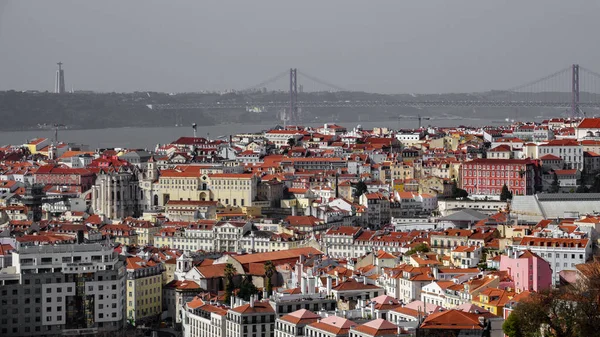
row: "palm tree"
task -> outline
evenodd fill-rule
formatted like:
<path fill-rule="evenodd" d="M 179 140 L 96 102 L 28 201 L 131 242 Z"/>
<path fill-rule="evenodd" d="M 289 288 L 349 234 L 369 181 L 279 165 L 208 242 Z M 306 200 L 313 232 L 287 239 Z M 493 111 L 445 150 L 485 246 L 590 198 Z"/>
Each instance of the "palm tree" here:
<path fill-rule="evenodd" d="M 270 296 L 272 291 L 272 278 L 276 271 L 274 264 L 270 261 L 266 261 L 265 265 L 264 266 L 265 272 L 265 276 L 266 280 L 265 281 L 265 285 L 267 293 L 267 296 Z"/>
<path fill-rule="evenodd" d="M 295 146 L 296 144 L 296 139 L 294 138 L 289 138 L 287 141 L 287 143 L 290 148 Z"/>
<path fill-rule="evenodd" d="M 229 303 L 231 297 L 234 289 L 233 278 L 236 273 L 236 271 L 232 264 L 228 263 L 227 263 L 224 269 L 225 287 L 225 304 Z"/>

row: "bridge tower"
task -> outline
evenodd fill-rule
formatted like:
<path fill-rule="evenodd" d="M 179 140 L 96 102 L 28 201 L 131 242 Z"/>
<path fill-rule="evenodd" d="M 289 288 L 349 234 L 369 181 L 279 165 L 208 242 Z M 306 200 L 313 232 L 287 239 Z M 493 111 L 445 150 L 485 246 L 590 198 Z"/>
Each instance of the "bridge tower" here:
<path fill-rule="evenodd" d="M 289 108 L 289 119 L 297 125 L 300 121 L 298 113 L 298 97 L 297 74 L 297 68 L 290 68 L 290 87 L 289 91 L 290 95 Z"/>
<path fill-rule="evenodd" d="M 579 102 L 580 104 L 580 97 L 579 74 L 579 64 L 572 64 L 572 98 L 571 111 L 572 117 L 577 117 L 580 113 Z"/>

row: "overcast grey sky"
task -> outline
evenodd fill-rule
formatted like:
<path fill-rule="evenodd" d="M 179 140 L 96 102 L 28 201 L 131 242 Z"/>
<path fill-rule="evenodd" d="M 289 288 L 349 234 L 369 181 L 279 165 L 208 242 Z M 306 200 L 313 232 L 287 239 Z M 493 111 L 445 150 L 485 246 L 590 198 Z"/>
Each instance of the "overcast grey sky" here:
<path fill-rule="evenodd" d="M 13 89 L 53 90 L 55 62 L 64 61 L 67 88 L 107 91 L 127 91 L 144 90 L 176 92 L 249 87 L 292 67 L 346 88 L 374 92 L 432 93 L 441 92 L 466 92 L 509 88 L 546 75 L 575 63 L 600 72 L 600 46 L 597 35 L 600 30 L 600 1 L 596 0 L 471 0 L 390 0 L 386 1 L 344 0 L 305 0 L 299 1 L 267 0 L 112 1 L 54 0 L 50 1 L 0 0 L 0 90 Z"/>

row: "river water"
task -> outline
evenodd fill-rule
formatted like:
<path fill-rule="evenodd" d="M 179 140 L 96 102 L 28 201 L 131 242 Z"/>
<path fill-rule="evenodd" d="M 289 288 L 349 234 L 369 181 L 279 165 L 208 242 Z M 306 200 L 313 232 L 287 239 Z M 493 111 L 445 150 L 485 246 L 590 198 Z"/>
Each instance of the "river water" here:
<path fill-rule="evenodd" d="M 182 136 L 194 136 L 191 126 L 180 127 L 168 126 L 166 127 L 132 127 L 77 130 L 59 130 L 58 137 L 60 141 L 89 145 L 90 149 L 118 147 L 155 149 L 156 144 L 163 144 L 172 142 Z M 276 123 L 272 125 L 262 124 L 226 124 L 210 126 L 197 125 L 197 137 L 215 138 L 220 136 L 246 132 L 258 132 L 274 127 Z M 54 130 L 30 130 L 26 131 L 0 131 L 0 146 L 11 144 L 14 145 L 26 143 L 29 139 L 40 137 L 54 138 Z M 386 121 L 352 122 L 335 123 L 351 129 L 360 124 L 365 129 L 370 129 L 374 127 L 405 128 L 418 128 L 418 121 L 404 120 L 399 121 L 389 120 Z M 456 126 L 461 125 L 476 126 L 489 125 L 491 121 L 483 119 L 436 119 L 423 121 L 423 125 L 442 126 Z M 311 126 L 319 126 L 324 124 L 307 123 Z"/>

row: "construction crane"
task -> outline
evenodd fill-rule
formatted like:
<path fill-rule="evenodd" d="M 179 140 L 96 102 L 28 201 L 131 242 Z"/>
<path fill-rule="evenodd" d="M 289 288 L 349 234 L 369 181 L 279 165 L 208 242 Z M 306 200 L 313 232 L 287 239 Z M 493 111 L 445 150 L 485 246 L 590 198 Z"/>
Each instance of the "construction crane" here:
<path fill-rule="evenodd" d="M 421 129 L 422 125 L 422 120 L 431 120 L 432 118 L 433 117 L 422 116 L 420 115 L 416 116 L 412 116 L 398 115 L 398 121 L 399 125 L 402 119 L 407 120 L 418 120 L 418 128 Z"/>
<path fill-rule="evenodd" d="M 57 145 L 58 143 L 58 132 L 59 128 L 63 128 L 66 126 L 63 124 L 55 123 L 54 125 L 53 123 L 54 131 L 55 131 L 54 136 L 54 140 Z"/>

